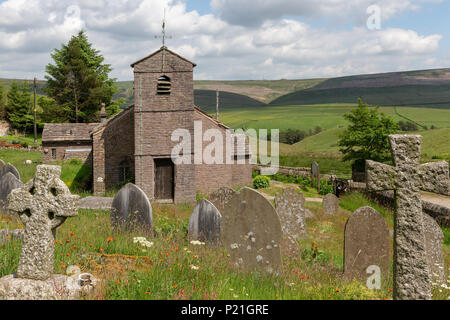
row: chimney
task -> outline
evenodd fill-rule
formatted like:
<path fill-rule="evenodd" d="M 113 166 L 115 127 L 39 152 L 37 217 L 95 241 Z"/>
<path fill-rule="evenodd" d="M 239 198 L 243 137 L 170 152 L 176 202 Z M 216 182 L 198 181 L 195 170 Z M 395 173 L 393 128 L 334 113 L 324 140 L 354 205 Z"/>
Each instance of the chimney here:
<path fill-rule="evenodd" d="M 101 119 L 101 123 L 102 123 L 106 122 L 107 118 L 107 116 L 105 108 L 105 103 L 101 103 L 101 111 L 100 115 Z"/>

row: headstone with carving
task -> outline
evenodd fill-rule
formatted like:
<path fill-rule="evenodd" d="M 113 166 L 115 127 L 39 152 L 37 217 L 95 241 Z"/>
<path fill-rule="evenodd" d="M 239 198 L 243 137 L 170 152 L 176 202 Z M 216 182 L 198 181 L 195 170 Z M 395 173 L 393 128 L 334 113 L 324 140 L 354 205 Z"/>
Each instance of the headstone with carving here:
<path fill-rule="evenodd" d="M 4 165 L 0 168 L 0 179 L 7 173 L 9 172 L 13 174 L 19 181 L 20 179 L 20 174 L 18 171 L 12 164 L 8 163 Z"/>
<path fill-rule="evenodd" d="M 366 161 L 366 179 L 368 191 L 376 191 L 395 190 L 396 209 L 394 218 L 395 222 L 394 239 L 394 299 L 432 299 L 431 275 L 427 261 L 424 222 L 420 190 L 432 192 L 440 192 L 449 186 L 449 169 L 447 161 L 420 164 L 422 137 L 418 135 L 389 135 L 392 156 L 395 167 L 371 161 Z"/>
<path fill-rule="evenodd" d="M 331 194 L 328 194 L 323 198 L 322 205 L 324 213 L 329 215 L 333 215 L 337 213 L 339 208 L 339 198 L 338 198 L 333 194 L 329 193 Z"/>
<path fill-rule="evenodd" d="M 208 196 L 208 200 L 220 211 L 218 212 L 222 212 L 224 208 L 226 203 L 231 199 L 236 192 L 232 189 L 228 187 L 223 187 L 218 189 L 213 192 Z"/>
<path fill-rule="evenodd" d="M 349 279 L 367 280 L 370 275 L 368 272 L 369 267 L 374 266 L 379 269 L 380 283 L 384 283 L 388 278 L 389 271 L 390 235 L 388 226 L 383 217 L 373 208 L 366 206 L 358 209 L 350 215 L 345 225 L 344 238 L 344 276 Z"/>
<path fill-rule="evenodd" d="M 145 193 L 137 186 L 131 183 L 129 183 L 122 187 L 113 199 L 111 211 L 111 221 L 114 228 L 119 228 L 123 230 L 138 230 L 148 234 L 153 234 L 153 223 L 151 203 Z"/>
<path fill-rule="evenodd" d="M 222 214 L 221 234 L 221 242 L 230 253 L 234 266 L 249 271 L 257 270 L 278 273 L 281 267 L 280 240 L 281 242 L 281 225 L 277 214 L 271 203 L 262 195 L 258 192 L 245 186 L 229 200 L 226 205 Z"/>
<path fill-rule="evenodd" d="M 192 213 L 189 221 L 188 230 L 188 235 L 190 240 L 197 240 L 208 243 L 212 244 L 216 244 L 220 241 L 220 237 L 221 215 L 215 206 L 209 201 L 203 198 L 197 205 L 194 209 Z"/>
<path fill-rule="evenodd" d="M 445 269 L 442 248 L 444 237 L 442 230 L 438 223 L 434 219 L 428 215 L 424 213 L 423 216 L 425 235 L 425 241 L 427 256 L 427 260 L 432 280 L 438 287 L 445 283 Z"/>
<path fill-rule="evenodd" d="M 275 199 L 275 206 L 280 220 L 282 231 L 282 237 L 280 246 L 281 248 L 281 254 L 284 256 L 298 256 L 300 253 L 300 249 L 297 240 L 302 239 L 306 237 L 305 214 L 305 210 L 304 205 L 305 199 L 302 193 L 298 194 L 295 188 L 288 188 L 284 190 L 282 194 L 277 193 Z"/>
<path fill-rule="evenodd" d="M 8 197 L 10 211 L 18 215 L 25 227 L 25 232 L 23 239 L 22 249 L 16 274 L 7 276 L 0 279 L 0 299 L 75 299 L 83 289 L 72 279 L 64 275 L 53 275 L 55 240 L 56 228 L 63 224 L 68 217 L 75 217 L 78 213 L 78 206 L 79 196 L 70 194 L 68 187 L 60 180 L 61 166 L 39 165 L 36 170 L 35 178 L 29 181 L 21 188 L 13 190 Z"/>
<path fill-rule="evenodd" d="M 19 180 L 17 179 L 15 175 L 10 172 L 6 172 L 0 179 L 0 209 L 6 213 L 8 210 L 8 202 L 7 198 L 9 194 L 10 194 L 12 190 L 23 187 L 23 183 Z"/>

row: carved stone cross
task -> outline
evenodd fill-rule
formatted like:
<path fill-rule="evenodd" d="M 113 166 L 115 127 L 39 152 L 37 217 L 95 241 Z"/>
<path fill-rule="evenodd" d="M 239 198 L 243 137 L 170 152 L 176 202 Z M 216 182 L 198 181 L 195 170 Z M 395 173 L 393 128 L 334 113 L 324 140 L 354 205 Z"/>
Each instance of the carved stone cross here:
<path fill-rule="evenodd" d="M 53 274 L 55 235 L 57 227 L 64 223 L 67 217 L 72 217 L 78 215 L 79 196 L 71 194 L 68 188 L 60 178 L 61 170 L 61 166 L 39 165 L 36 170 L 36 174 L 34 178 L 26 183 L 22 188 L 13 190 L 8 197 L 10 213 L 17 213 L 25 227 L 24 239 L 16 277 L 38 280 L 46 280 Z"/>
<path fill-rule="evenodd" d="M 446 161 L 430 163 L 419 165 L 421 151 L 422 137 L 418 135 L 390 135 L 389 138 L 393 160 L 395 167 L 371 161 L 366 161 L 366 179 L 368 191 L 375 191 L 394 190 L 396 203 L 394 239 L 394 299 L 431 299 L 431 274 L 427 265 L 421 196 L 420 190 L 438 193 L 447 193 L 449 186 L 449 167 Z"/>

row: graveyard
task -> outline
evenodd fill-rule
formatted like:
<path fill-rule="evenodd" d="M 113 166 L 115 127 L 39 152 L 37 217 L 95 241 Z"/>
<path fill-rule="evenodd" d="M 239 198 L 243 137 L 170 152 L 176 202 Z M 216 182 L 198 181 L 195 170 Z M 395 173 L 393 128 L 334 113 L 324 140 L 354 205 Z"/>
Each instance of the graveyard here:
<path fill-rule="evenodd" d="M 211 241 L 211 237 L 199 238 L 200 228 L 196 234 L 190 232 L 190 224 L 195 224 L 193 211 L 199 210 L 195 219 L 201 220 L 201 212 L 209 212 L 193 204 L 163 204 L 151 202 L 152 232 L 138 227 L 126 228 L 115 228 L 112 210 L 91 210 L 81 209 L 55 230 L 53 272 L 57 275 L 66 275 L 67 268 L 76 266 L 84 274 L 89 274 L 100 280 L 93 291 L 83 292 L 77 299 L 100 300 L 128 299 L 211 300 L 380 300 L 393 299 L 393 246 L 394 210 L 381 206 L 360 193 L 345 194 L 336 202 L 326 206 L 316 200 L 326 198 L 309 187 L 305 198 L 297 184 L 272 180 L 269 187 L 253 191 L 247 187 L 249 195 L 241 194 L 247 199 L 257 193 L 252 206 L 261 207 L 253 211 L 249 208 L 246 216 L 251 216 L 253 212 L 273 212 L 280 207 L 280 221 L 288 221 L 283 225 L 268 231 L 281 248 L 277 255 L 270 257 L 272 271 L 236 267 L 235 255 L 240 256 L 239 252 L 229 248 L 234 245 L 244 250 L 251 241 L 237 243 L 233 235 L 245 231 L 245 225 L 254 224 L 256 234 L 260 233 L 257 221 L 264 221 L 263 225 L 275 225 L 263 216 L 255 216 L 253 221 L 223 220 L 222 231 L 232 235 L 230 239 L 221 239 L 229 245 L 220 245 L 217 240 Z M 376 240 L 377 244 L 384 243 L 382 248 L 377 247 L 372 250 L 382 250 L 384 259 L 380 290 L 368 289 L 364 276 L 360 279 L 348 266 L 344 271 L 345 255 L 356 249 L 367 232 L 374 230 L 380 221 L 383 231 L 384 241 Z M 0 257 L 0 278 L 15 273 L 18 269 L 24 239 L 13 230 L 23 230 L 24 223 L 10 215 L 2 214 L 0 222 L 0 230 L 10 230 L 2 235 Z M 347 235 L 346 224 L 352 213 L 361 211 L 368 206 L 372 208 L 370 212 L 377 218 L 367 230 L 357 227 L 358 234 Z M 450 254 L 449 233 L 447 228 L 443 228 L 445 236 L 442 247 L 444 266 L 442 278 L 448 279 Z M 433 279 L 432 298 L 438 300 L 447 300 L 449 292 L 447 283 Z M 241 188 L 237 188 L 224 196 L 208 197 L 225 216 L 233 216 L 233 212 L 225 213 L 224 204 Z M 39 164 L 38 159 L 31 167 L 19 173 L 27 178 L 33 177 Z M 23 152 L 22 158 L 15 163 L 23 163 L 31 154 Z M 206 202 L 208 196 L 198 195 L 198 203 Z M 244 226 L 244 230 L 236 231 L 236 225 Z M 71 164 L 62 162 L 62 167 L 67 168 Z M 81 192 L 81 197 L 90 196 L 85 192 Z M 442 272 L 438 267 L 433 273 Z M 352 249 L 344 251 L 344 245 Z M 70 181 L 64 181 L 66 185 L 71 185 Z"/>
<path fill-rule="evenodd" d="M 0 300 L 115 301 L 114 312 L 118 301 L 142 300 L 151 312 L 158 303 L 171 302 L 163 308 L 165 316 L 213 316 L 215 307 L 205 300 L 225 302 L 225 314 L 217 307 L 216 317 L 227 316 L 231 305 L 244 316 L 274 316 L 291 301 L 298 314 L 301 301 L 359 300 L 363 301 L 450 300 L 450 85 L 448 15 L 450 4 L 445 1 L 325 1 L 319 4 L 313 1 L 185 0 L 143 0 L 88 3 L 0 0 L 0 295 Z M 336 309 L 312 307 L 319 314 Z"/>

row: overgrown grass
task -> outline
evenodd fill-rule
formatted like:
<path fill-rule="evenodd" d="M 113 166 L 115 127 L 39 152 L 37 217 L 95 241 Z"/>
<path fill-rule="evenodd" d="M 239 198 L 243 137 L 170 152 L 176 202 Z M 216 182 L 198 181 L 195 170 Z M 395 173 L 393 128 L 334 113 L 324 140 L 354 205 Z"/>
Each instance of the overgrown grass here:
<path fill-rule="evenodd" d="M 135 232 L 117 232 L 111 229 L 108 212 L 100 211 L 79 210 L 79 216 L 69 219 L 57 230 L 55 256 L 55 273 L 64 273 L 69 265 L 78 265 L 83 272 L 89 272 L 102 279 L 102 284 L 96 293 L 86 299 L 259 299 L 377 299 L 392 298 L 387 286 L 380 291 L 369 291 L 363 283 L 345 281 L 340 277 L 342 244 L 329 245 L 337 239 L 342 240 L 342 235 L 338 234 L 342 227 L 332 228 L 320 218 L 314 223 L 309 223 L 308 228 L 312 241 L 316 241 L 320 250 L 330 254 L 331 259 L 316 259 L 305 253 L 303 257 L 283 257 L 283 266 L 280 276 L 257 273 L 244 273 L 231 268 L 228 254 L 224 249 L 206 246 L 195 246 L 188 243 L 186 235 L 188 220 L 193 207 L 189 205 L 178 206 L 170 205 L 154 205 L 155 237 Z M 14 272 L 17 267 L 21 242 L 8 242 L 0 251 L 0 277 Z M 133 242 L 133 237 L 145 235 L 154 244 L 150 248 L 141 246 Z M 315 228 L 333 236 L 329 237 L 317 237 L 317 233 L 311 230 Z M 309 242 L 303 242 L 301 248 L 310 249 Z"/>

